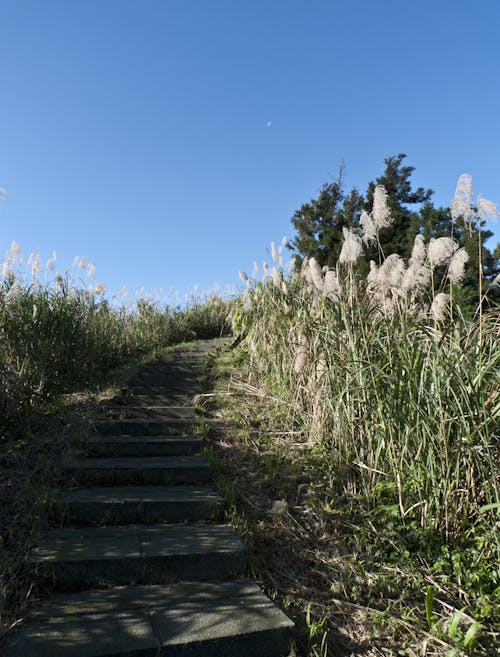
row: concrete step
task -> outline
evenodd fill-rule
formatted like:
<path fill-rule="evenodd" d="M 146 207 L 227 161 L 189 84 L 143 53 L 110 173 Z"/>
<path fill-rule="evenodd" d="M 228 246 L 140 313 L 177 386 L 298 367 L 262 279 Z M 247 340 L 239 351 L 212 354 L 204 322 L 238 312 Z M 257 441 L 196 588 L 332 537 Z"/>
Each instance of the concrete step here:
<path fill-rule="evenodd" d="M 173 395 L 156 395 L 147 392 L 143 394 L 129 391 L 129 393 L 116 398 L 113 401 L 129 407 L 144 406 L 166 406 L 178 409 L 194 409 L 192 402 L 193 395 L 186 396 L 184 395 L 177 396 Z"/>
<path fill-rule="evenodd" d="M 142 525 L 132 525 L 112 527 L 72 528 L 48 531 L 42 536 L 27 558 L 25 566 L 30 576 L 40 583 L 54 585 L 60 589 L 72 590 L 104 585 L 157 584 L 186 580 L 215 581 L 230 578 L 245 570 L 246 564 L 246 549 L 229 526 L 212 524 L 175 524 L 158 526 Z"/>
<path fill-rule="evenodd" d="M 178 435 L 193 429 L 193 419 L 185 418 L 170 418 L 168 419 L 110 419 L 94 420 L 92 423 L 95 430 L 102 435 L 133 435 L 137 436 L 154 435 Z"/>
<path fill-rule="evenodd" d="M 166 457 L 150 457 L 146 458 L 134 457 L 112 458 L 94 458 L 75 460 L 66 468 L 80 483 L 98 486 L 197 484 L 207 482 L 210 478 L 209 465 L 202 456 L 194 455 L 192 456 Z"/>
<path fill-rule="evenodd" d="M 159 419 L 163 420 L 170 419 L 185 419 L 193 422 L 197 420 L 196 412 L 194 406 L 176 406 L 162 405 L 157 403 L 140 405 L 140 402 L 134 401 L 135 397 L 130 397 L 131 402 L 127 404 L 114 403 L 101 408 L 101 415 L 98 419 Z"/>
<path fill-rule="evenodd" d="M 93 525 L 97 524 L 116 525 L 140 523 L 144 524 L 206 521 L 211 520 L 215 521 L 222 518 L 223 502 L 218 493 L 207 487 L 194 486 L 136 487 L 125 487 L 78 489 L 60 494 L 59 500 L 68 521 L 74 524 Z"/>
<path fill-rule="evenodd" d="M 104 436 L 88 438 L 83 445 L 88 456 L 102 457 L 155 456 L 177 456 L 199 454 L 202 450 L 203 444 L 200 438 L 189 436 L 135 436 L 126 435 L 122 436 Z"/>
<path fill-rule="evenodd" d="M 4 657 L 159 657 L 238 657 L 287 657 L 292 639 L 294 626 L 291 620 L 265 597 L 255 585 L 242 583 L 210 584 L 198 582 L 177 584 L 166 587 L 134 587 L 56 596 L 32 612 L 30 618 L 8 638 Z"/>

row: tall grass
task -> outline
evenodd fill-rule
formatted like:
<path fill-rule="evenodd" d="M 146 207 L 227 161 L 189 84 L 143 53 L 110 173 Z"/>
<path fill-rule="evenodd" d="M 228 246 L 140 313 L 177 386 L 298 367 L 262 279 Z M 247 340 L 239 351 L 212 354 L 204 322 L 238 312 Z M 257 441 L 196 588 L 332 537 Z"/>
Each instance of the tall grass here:
<path fill-rule="evenodd" d="M 0 283 L 0 430 L 32 406 L 64 389 L 91 382 L 101 373 L 133 357 L 183 341 L 218 336 L 227 330 L 228 303 L 214 294 L 190 300 L 186 307 L 162 307 L 153 301 L 141 299 L 132 307 L 113 307 L 99 292 L 84 285 L 76 286 L 69 276 L 64 280 L 58 275 L 53 282 L 42 284 L 37 277 L 29 281 L 5 267 L 7 274 Z"/>
<path fill-rule="evenodd" d="M 263 282 L 241 275 L 247 286 L 232 316 L 233 328 L 247 354 L 251 381 L 287 410 L 291 427 L 302 432 L 305 447 L 319 452 L 329 465 L 338 495 L 361 501 L 365 513 L 380 517 L 387 525 L 395 517 L 401 530 L 412 534 L 424 560 L 433 555 L 438 573 L 443 574 L 438 555 L 457 554 L 449 560 L 458 598 L 469 584 L 474 591 L 465 594 L 484 602 L 490 595 L 499 603 L 500 442 L 498 437 L 500 352 L 498 345 L 500 314 L 494 309 L 485 310 L 484 295 L 479 302 L 481 310 L 471 322 L 462 316 L 458 302 L 451 306 L 452 290 L 457 290 L 466 259 L 451 238 L 439 238 L 427 246 L 419 236 L 409 263 L 391 254 L 372 264 L 368 278 L 361 277 L 356 266 L 363 238 L 346 230 L 344 247 L 335 269 L 320 268 L 314 259 L 303 261 L 301 270 L 285 271 L 276 257 L 272 272 L 267 266 Z M 433 287 L 438 266 L 444 287 Z M 377 240 L 377 227 L 371 226 L 371 235 Z"/>

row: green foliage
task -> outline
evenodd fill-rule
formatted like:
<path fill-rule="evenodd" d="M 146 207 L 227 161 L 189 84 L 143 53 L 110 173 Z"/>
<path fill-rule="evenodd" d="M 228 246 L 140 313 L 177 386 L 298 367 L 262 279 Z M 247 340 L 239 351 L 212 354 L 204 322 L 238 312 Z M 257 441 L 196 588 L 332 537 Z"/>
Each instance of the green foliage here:
<path fill-rule="evenodd" d="M 500 271 L 500 244 L 493 253 L 483 244 L 494 234 L 485 229 L 485 221 L 480 221 L 478 226 L 469 227 L 461 218 L 453 227 L 449 208 L 435 208 L 431 200 L 433 190 L 421 188 L 413 189 L 411 178 L 414 167 L 404 165 L 405 154 L 384 158 L 385 169 L 381 176 L 370 182 L 364 195 L 354 188 L 348 193 L 343 188 L 343 167 L 341 166 L 336 180 L 322 186 L 317 197 L 302 206 L 294 214 L 291 220 L 297 234 L 289 245 L 301 257 L 314 257 L 321 266 L 333 266 L 337 263 L 343 240 L 342 228 L 346 227 L 360 230 L 360 217 L 363 210 L 369 212 L 373 205 L 374 190 L 377 185 L 383 185 L 388 194 L 388 201 L 393 221 L 390 227 L 380 229 L 380 247 L 366 244 L 363 256 L 357 263 L 357 268 L 365 274 L 370 260 L 378 261 L 389 254 L 397 254 L 406 259 L 410 256 L 415 236 L 420 232 L 427 244 L 431 238 L 453 235 L 461 247 L 465 248 L 469 257 L 467 275 L 460 300 L 464 309 L 477 306 L 479 262 L 479 239 L 481 239 L 482 269 L 485 282 L 492 281 Z M 436 282 L 438 287 L 444 273 L 444 269 Z M 494 290 L 489 297 L 495 299 Z"/>
<path fill-rule="evenodd" d="M 67 280 L 63 286 L 43 287 L 36 285 L 23 285 L 7 279 L 0 288 L 0 432 L 20 414 L 58 392 L 80 384 L 88 384 L 104 372 L 128 359 L 180 342 L 201 338 L 215 337 L 227 331 L 227 318 L 229 303 L 215 297 L 192 301 L 186 308 L 159 308 L 156 304 L 142 300 L 138 302 L 136 310 L 117 309 L 87 291 L 72 288 Z"/>

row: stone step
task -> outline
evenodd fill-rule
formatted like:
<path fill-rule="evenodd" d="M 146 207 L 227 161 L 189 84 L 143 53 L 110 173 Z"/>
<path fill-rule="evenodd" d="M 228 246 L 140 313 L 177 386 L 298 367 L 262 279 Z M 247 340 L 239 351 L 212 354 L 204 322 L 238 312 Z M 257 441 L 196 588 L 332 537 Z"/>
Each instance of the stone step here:
<path fill-rule="evenodd" d="M 4 653 L 4 657 L 159 657 L 237 657 L 287 657 L 294 632 L 293 622 L 252 584 L 227 582 L 219 584 L 198 582 L 176 584 L 171 586 L 131 587 L 57 596 L 41 605 L 31 613 L 31 617 L 8 638 Z"/>
<path fill-rule="evenodd" d="M 102 435 L 133 435 L 137 436 L 154 435 L 178 435 L 189 430 L 192 430 L 194 422 L 189 418 L 171 418 L 167 419 L 110 419 L 94 420 L 92 423 L 95 430 Z"/>
<path fill-rule="evenodd" d="M 122 436 L 111 436 L 93 437 L 86 440 L 84 446 L 86 453 L 90 456 L 102 457 L 155 456 L 177 456 L 199 454 L 202 450 L 203 444 L 200 438 L 189 436 L 135 436 L 126 435 Z"/>
<path fill-rule="evenodd" d="M 189 409 L 194 409 L 192 403 L 193 395 L 186 396 L 184 395 L 177 396 L 173 395 L 157 395 L 146 392 L 147 393 L 140 393 L 129 391 L 131 394 L 125 394 L 119 397 L 115 398 L 114 402 L 118 402 L 121 404 L 132 407 L 141 406 L 167 406 L 173 408 L 180 409 L 184 408 Z"/>
<path fill-rule="evenodd" d="M 139 383 L 127 386 L 127 390 L 132 394 L 160 395 L 165 397 L 182 399 L 187 400 L 192 399 L 196 392 L 194 385 L 167 385 L 163 384 L 147 385 Z"/>
<path fill-rule="evenodd" d="M 176 406 L 162 405 L 157 403 L 149 404 L 142 404 L 133 397 L 128 398 L 124 397 L 125 400 L 130 399 L 130 403 L 121 403 L 115 402 L 100 409 L 102 416 L 98 419 L 149 419 L 184 419 L 195 422 L 197 418 L 195 407 L 191 406 Z"/>
<path fill-rule="evenodd" d="M 59 502 L 63 508 L 67 520 L 72 523 L 93 525 L 98 524 L 115 525 L 140 523 L 144 524 L 206 521 L 211 520 L 215 521 L 222 518 L 223 502 L 219 494 L 210 488 L 193 486 L 137 487 L 123 487 L 79 489 L 63 493 L 59 496 Z"/>
<path fill-rule="evenodd" d="M 185 580 L 215 581 L 230 578 L 245 570 L 246 564 L 246 549 L 229 526 L 212 524 L 175 524 L 158 526 L 142 525 L 132 525 L 111 527 L 73 528 L 54 530 L 44 533 L 24 563 L 29 575 L 42 584 L 51 584 L 60 589 L 73 590 L 105 585 L 111 586 L 133 584 L 161 584 Z"/>
<path fill-rule="evenodd" d="M 134 457 L 112 458 L 94 458 L 75 460 L 66 469 L 81 483 L 100 486 L 157 485 L 186 484 L 197 484 L 206 482 L 211 478 L 208 464 L 202 456 L 194 455 L 193 456 L 165 457 L 150 457 L 146 458 Z"/>

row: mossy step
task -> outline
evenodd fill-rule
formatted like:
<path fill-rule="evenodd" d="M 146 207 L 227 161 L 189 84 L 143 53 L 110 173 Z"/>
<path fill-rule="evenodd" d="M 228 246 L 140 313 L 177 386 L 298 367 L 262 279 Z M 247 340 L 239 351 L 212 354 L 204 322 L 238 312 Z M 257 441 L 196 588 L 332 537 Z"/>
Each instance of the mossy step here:
<path fill-rule="evenodd" d="M 123 436 L 111 436 L 93 437 L 86 440 L 84 444 L 85 450 L 89 456 L 109 457 L 148 456 L 176 456 L 200 454 L 203 444 L 201 439 L 193 436 L 182 436 L 178 437 L 168 436 L 135 436 L 125 435 Z"/>
<path fill-rule="evenodd" d="M 67 520 L 72 523 L 85 524 L 104 524 L 108 525 L 142 523 L 149 524 L 164 522 L 190 522 L 206 520 L 218 520 L 222 514 L 223 502 L 218 493 L 207 487 L 194 486 L 142 487 L 132 487 L 94 488 L 73 490 L 60 495 L 59 502 L 64 508 Z"/>
<path fill-rule="evenodd" d="M 185 583 L 164 587 L 132 587 L 58 596 L 35 609 L 28 620 L 9 637 L 5 649 L 4 657 L 159 657 L 234 657 L 241 655 L 248 657 L 284 657 L 288 654 L 293 635 L 294 626 L 292 621 L 252 584 L 233 582 L 214 584 L 198 582 L 193 584 Z"/>
<path fill-rule="evenodd" d="M 246 549 L 229 526 L 212 524 L 174 524 L 161 526 L 139 525 L 113 527 L 73 528 L 49 531 L 42 535 L 26 560 L 25 566 L 30 576 L 40 583 L 48 583 L 67 590 L 82 589 L 100 585 L 159 584 L 185 580 L 215 581 L 230 578 L 245 570 L 246 564 Z"/>
<path fill-rule="evenodd" d="M 97 419 L 92 422 L 94 429 L 102 435 L 133 435 L 137 436 L 152 435 L 178 435 L 192 429 L 194 422 L 191 418 L 171 418 L 167 419 Z"/>
<path fill-rule="evenodd" d="M 67 466 L 67 470 L 81 483 L 99 486 L 142 485 L 198 484 L 210 480 L 210 472 L 208 464 L 205 458 L 197 455 L 192 456 L 156 457 L 91 458 L 76 460 Z"/>

